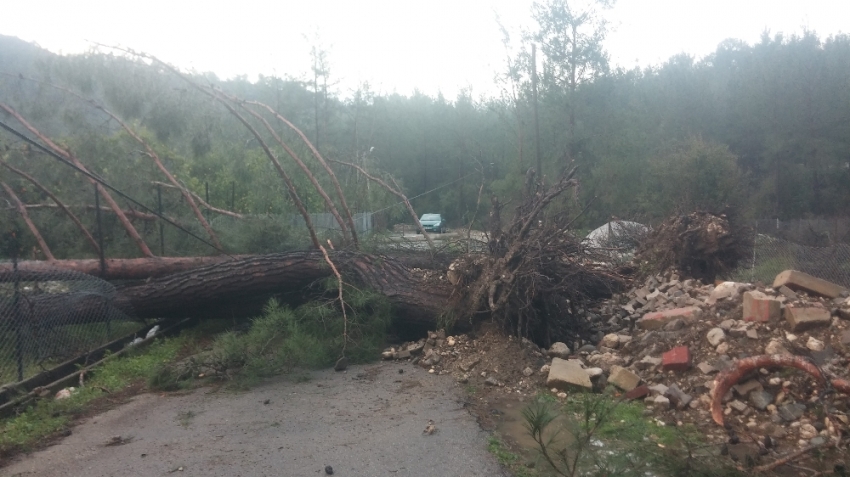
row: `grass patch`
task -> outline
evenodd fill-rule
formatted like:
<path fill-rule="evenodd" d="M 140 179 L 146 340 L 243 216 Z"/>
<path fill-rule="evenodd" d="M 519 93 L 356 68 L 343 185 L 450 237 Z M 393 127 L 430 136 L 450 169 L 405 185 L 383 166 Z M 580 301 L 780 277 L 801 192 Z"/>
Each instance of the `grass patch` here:
<path fill-rule="evenodd" d="M 76 416 L 80 415 L 89 403 L 106 395 L 104 390 L 115 393 L 135 383 L 148 380 L 162 364 L 173 360 L 188 341 L 189 335 L 179 337 L 159 339 L 144 349 L 132 350 L 125 355 L 108 361 L 94 371 L 93 376 L 85 380 L 85 386 L 74 393 L 70 398 L 58 401 L 50 398 L 40 400 L 24 409 L 19 415 L 0 421 L 0 456 L 19 451 L 27 451 L 33 449 L 42 440 L 61 433 L 66 430 Z"/>
<path fill-rule="evenodd" d="M 178 413 L 177 418 L 180 425 L 184 428 L 188 428 L 192 421 L 197 415 L 195 412 L 190 410 L 191 411 L 182 411 Z"/>
<path fill-rule="evenodd" d="M 522 464 L 520 456 L 510 451 L 504 443 L 497 437 L 491 435 L 488 439 L 488 451 L 495 456 L 501 465 L 509 469 L 515 477 L 532 477 L 538 474 Z"/>
<path fill-rule="evenodd" d="M 686 475 L 700 477 L 742 475 L 724 458 L 719 456 L 718 448 L 706 442 L 697 429 L 691 426 L 665 426 L 644 416 L 644 406 L 634 403 L 622 402 L 607 394 L 573 394 L 561 405 L 540 397 L 522 411 L 529 433 L 536 443 L 543 461 L 554 475 L 569 476 L 608 476 L 612 475 L 642 477 L 647 475 L 668 476 Z M 555 424 L 560 414 L 566 415 L 565 425 Z"/>
<path fill-rule="evenodd" d="M 343 354 L 354 364 L 376 360 L 382 351 L 391 317 L 389 304 L 384 297 L 373 293 L 350 289 L 346 293 L 347 325 L 336 302 L 314 302 L 292 309 L 280 305 L 272 299 L 266 307 L 262 316 L 253 319 L 249 330 L 243 333 L 227 332 L 219 335 L 212 344 L 212 349 L 201 358 L 201 366 L 210 368 L 219 376 L 225 376 L 231 379 L 231 384 L 238 388 L 250 387 L 266 377 L 299 368 L 320 368 L 330 366 Z M 296 375 L 296 381 L 302 382 L 310 378 Z"/>

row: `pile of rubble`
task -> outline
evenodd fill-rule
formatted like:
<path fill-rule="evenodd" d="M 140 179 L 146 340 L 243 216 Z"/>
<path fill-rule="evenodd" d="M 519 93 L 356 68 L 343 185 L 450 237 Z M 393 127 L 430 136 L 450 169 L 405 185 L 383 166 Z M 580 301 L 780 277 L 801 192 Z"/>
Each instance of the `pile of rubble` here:
<path fill-rule="evenodd" d="M 443 331 L 430 332 L 428 338 L 385 351 L 384 359 L 408 359 L 436 374 L 454 374 L 460 382 L 483 382 L 495 391 L 531 395 L 542 387 L 562 398 L 577 390 L 600 391 L 611 385 L 626 400 L 642 400 L 659 425 L 695 424 L 712 441 L 725 442 L 732 457 L 759 460 L 762 455 L 828 444 L 850 429 L 850 397 L 807 374 L 765 366 L 744 374 L 716 403 L 718 416 L 711 417 L 712 390 L 745 358 L 762 355 L 796 356 L 832 379 L 850 377 L 850 305 L 847 289 L 796 271 L 785 271 L 770 285 L 729 282 L 707 285 L 695 280 L 682 280 L 673 272 L 648 278 L 642 285 L 597 305 L 585 315 L 607 331 L 596 344 L 558 343 L 543 351 L 527 340 L 510 338 L 496 351 L 485 336 L 447 336 Z"/>

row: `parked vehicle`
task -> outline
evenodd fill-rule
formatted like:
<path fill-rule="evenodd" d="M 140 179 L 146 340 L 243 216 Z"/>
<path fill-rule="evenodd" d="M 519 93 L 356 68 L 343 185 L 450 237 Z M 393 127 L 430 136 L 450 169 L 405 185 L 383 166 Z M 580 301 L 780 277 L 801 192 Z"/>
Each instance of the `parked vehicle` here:
<path fill-rule="evenodd" d="M 426 213 L 420 218 L 420 222 L 423 228 L 427 232 L 442 233 L 446 232 L 447 229 L 444 218 L 440 214 Z"/>

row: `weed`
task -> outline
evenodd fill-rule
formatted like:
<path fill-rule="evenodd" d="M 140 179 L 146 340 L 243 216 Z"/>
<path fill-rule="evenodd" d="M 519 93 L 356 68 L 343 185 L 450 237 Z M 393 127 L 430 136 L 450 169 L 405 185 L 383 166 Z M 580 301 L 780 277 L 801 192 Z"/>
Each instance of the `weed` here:
<path fill-rule="evenodd" d="M 104 395 L 104 391 L 115 392 L 141 380 L 148 380 L 161 364 L 171 362 L 187 341 L 186 337 L 182 335 L 176 338 L 159 339 L 146 348 L 133 351 L 124 356 L 110 360 L 94 371 L 92 377 L 85 382 L 85 386 L 77 390 L 70 398 L 62 400 L 47 399 L 41 400 L 29 406 L 16 416 L 0 421 L 0 456 L 18 450 L 29 450 L 40 440 L 64 430 L 71 423 L 72 419 L 82 411 L 88 403 Z"/>
<path fill-rule="evenodd" d="M 249 330 L 241 334 L 232 331 L 221 334 L 215 339 L 211 351 L 204 356 L 202 365 L 213 369 L 218 375 L 232 377 L 233 385 L 238 388 L 249 387 L 265 377 L 297 367 L 314 368 L 330 366 L 338 357 L 344 346 L 348 358 L 353 362 L 364 362 L 375 359 L 383 348 L 386 330 L 390 321 L 390 308 L 386 299 L 376 294 L 351 289 L 346 293 L 348 322 L 346 335 L 344 331 L 346 325 L 336 304 L 331 302 L 315 302 L 306 304 L 294 309 L 281 306 L 273 300 L 268 303 L 262 315 L 254 319 Z M 303 381 L 309 378 L 298 377 Z"/>
<path fill-rule="evenodd" d="M 177 414 L 177 419 L 180 425 L 184 428 L 188 428 L 192 421 L 197 415 L 195 412 L 190 410 L 191 411 L 182 411 Z"/>
<path fill-rule="evenodd" d="M 522 465 L 520 457 L 517 454 L 511 453 L 501 440 L 497 437 L 491 435 L 488 439 L 488 451 L 495 456 L 501 465 L 511 470 L 511 473 L 516 477 L 531 477 L 535 474 L 528 468 Z"/>
<path fill-rule="evenodd" d="M 533 438 L 543 459 L 555 474 L 563 476 L 592 475 L 645 476 L 648 472 L 654 475 L 725 476 L 738 475 L 737 471 L 715 453 L 696 429 L 689 427 L 674 427 L 660 426 L 646 419 L 640 406 L 615 400 L 610 396 L 586 393 L 569 397 L 561 409 L 549 400 L 539 398 L 522 411 L 529 435 Z M 567 415 L 567 425 L 551 428 L 561 412 Z"/>

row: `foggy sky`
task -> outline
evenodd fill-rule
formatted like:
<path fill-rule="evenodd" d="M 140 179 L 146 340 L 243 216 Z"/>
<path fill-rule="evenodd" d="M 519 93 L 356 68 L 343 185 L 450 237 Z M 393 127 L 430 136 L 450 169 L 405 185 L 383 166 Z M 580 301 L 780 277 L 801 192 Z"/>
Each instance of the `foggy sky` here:
<path fill-rule="evenodd" d="M 7 2 L 0 17 L 0 34 L 16 36 L 56 52 L 75 53 L 91 48 L 93 42 L 124 46 L 151 53 L 184 69 L 215 72 L 219 77 L 270 75 L 305 77 L 310 67 L 309 47 L 319 45 L 327 50 L 336 91 L 345 96 L 363 81 L 369 81 L 376 92 L 409 94 L 416 88 L 432 96 L 440 92 L 452 99 L 461 88 L 471 87 L 474 95 L 499 93 L 492 79 L 503 68 L 506 54 L 495 19 L 497 15 L 518 41 L 520 28 L 534 27 L 529 15 L 531 0 L 431 0 L 425 3 L 402 0 L 326 0 L 294 1 L 243 0 L 236 2 L 181 0 L 148 0 L 144 2 L 34 0 Z M 843 0 L 621 0 L 606 15 L 613 29 L 605 43 L 615 65 L 626 67 L 657 65 L 681 51 L 700 58 L 714 51 L 720 41 L 732 37 L 755 43 L 763 31 L 798 33 L 805 27 L 825 37 L 848 29 L 846 22 L 850 15 L 850 2 Z"/>

